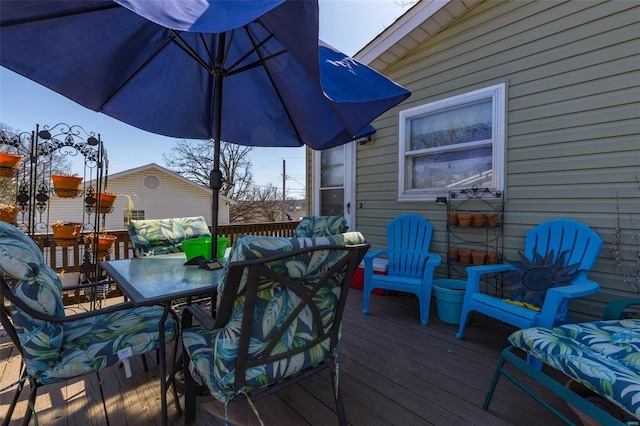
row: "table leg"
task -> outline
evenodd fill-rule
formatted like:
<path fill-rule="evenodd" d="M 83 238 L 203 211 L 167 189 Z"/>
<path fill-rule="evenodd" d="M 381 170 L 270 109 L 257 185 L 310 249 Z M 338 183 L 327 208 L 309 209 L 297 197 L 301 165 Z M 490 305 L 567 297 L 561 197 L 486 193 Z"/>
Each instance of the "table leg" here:
<path fill-rule="evenodd" d="M 165 322 L 168 316 L 169 310 L 171 307 L 171 302 L 169 301 L 165 303 L 163 313 L 159 325 L 159 364 L 161 384 L 161 407 L 162 425 L 167 426 L 167 397 L 166 395 L 167 391 L 166 368 L 166 353 L 165 330 Z"/>

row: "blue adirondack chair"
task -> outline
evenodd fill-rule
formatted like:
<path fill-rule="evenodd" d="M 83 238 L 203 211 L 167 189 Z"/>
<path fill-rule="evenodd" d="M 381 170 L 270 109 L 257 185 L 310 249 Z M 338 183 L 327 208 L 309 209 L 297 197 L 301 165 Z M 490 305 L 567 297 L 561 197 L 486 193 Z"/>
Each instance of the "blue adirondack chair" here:
<path fill-rule="evenodd" d="M 420 308 L 420 323 L 427 326 L 429 311 L 433 274 L 435 269 L 441 262 L 441 256 L 428 252 L 434 228 L 430 222 L 422 217 L 415 214 L 404 214 L 391 221 L 386 227 L 388 243 L 386 249 L 369 252 L 364 259 L 364 290 L 363 313 L 367 315 L 371 291 L 377 288 L 413 293 L 418 297 Z M 373 267 L 374 258 L 387 255 L 388 261 L 388 275 L 374 274 Z"/>
<path fill-rule="evenodd" d="M 522 329 L 537 326 L 551 327 L 571 322 L 569 311 L 569 303 L 572 299 L 589 295 L 599 291 L 599 283 L 589 280 L 587 276 L 598 256 L 603 243 L 598 234 L 585 225 L 572 219 L 554 219 L 541 224 L 526 233 L 523 261 L 494 265 L 475 266 L 467 268 L 468 277 L 457 338 L 462 338 L 470 311 L 479 312 Z M 522 283 L 523 294 L 532 293 L 531 289 L 539 291 L 540 306 L 518 302 L 522 297 L 515 297 L 511 300 L 492 296 L 481 292 L 479 283 L 483 274 L 516 271 L 512 276 L 519 276 Z M 518 288 L 518 281 L 511 288 Z M 552 285 L 561 282 L 561 287 Z"/>

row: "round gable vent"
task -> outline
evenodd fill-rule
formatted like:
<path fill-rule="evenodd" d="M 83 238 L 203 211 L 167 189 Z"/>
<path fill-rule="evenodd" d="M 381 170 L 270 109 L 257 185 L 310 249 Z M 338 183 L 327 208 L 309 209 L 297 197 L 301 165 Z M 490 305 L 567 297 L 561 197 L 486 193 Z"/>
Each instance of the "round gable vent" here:
<path fill-rule="evenodd" d="M 156 190 L 160 187 L 161 183 L 160 179 L 158 176 L 154 175 L 146 175 L 143 179 L 143 185 L 146 189 L 151 190 Z"/>

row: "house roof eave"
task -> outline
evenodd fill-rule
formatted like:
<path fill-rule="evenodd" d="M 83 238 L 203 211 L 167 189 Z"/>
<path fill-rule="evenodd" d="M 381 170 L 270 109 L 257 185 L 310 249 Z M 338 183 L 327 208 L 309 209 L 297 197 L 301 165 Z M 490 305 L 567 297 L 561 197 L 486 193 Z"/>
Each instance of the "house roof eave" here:
<path fill-rule="evenodd" d="M 359 61 L 379 71 L 383 70 L 416 46 L 442 30 L 450 23 L 483 0 L 421 0 L 358 52 L 353 57 Z"/>

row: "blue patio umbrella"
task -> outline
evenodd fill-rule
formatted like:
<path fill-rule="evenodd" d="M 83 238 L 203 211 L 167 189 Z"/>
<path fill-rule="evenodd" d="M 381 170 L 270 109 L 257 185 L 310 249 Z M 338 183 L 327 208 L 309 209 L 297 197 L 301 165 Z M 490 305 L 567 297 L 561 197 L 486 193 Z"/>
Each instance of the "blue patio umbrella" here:
<path fill-rule="evenodd" d="M 178 138 L 213 139 L 215 146 L 214 169 L 211 174 L 213 235 L 217 234 L 218 194 L 222 184 L 219 162 L 220 141 L 252 146 L 281 147 L 306 145 L 317 150 L 341 145 L 372 129 L 368 124 L 382 113 L 408 97 L 408 91 L 375 71 L 318 40 L 318 1 L 250 0 L 188 0 L 174 1 L 122 0 L 19 1 L 3 0 L 0 4 L 0 64 L 63 95 L 84 106 L 150 132 Z"/>

